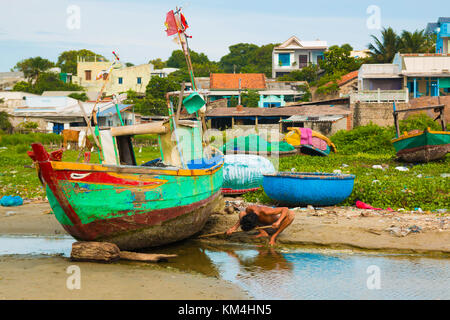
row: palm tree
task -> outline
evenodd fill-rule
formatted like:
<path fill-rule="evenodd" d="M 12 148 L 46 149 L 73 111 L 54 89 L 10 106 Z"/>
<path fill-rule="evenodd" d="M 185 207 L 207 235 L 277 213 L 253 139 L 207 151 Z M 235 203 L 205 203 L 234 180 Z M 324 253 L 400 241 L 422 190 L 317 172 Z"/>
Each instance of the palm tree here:
<path fill-rule="evenodd" d="M 426 35 L 424 30 L 418 30 L 411 32 L 404 30 L 402 33 L 400 41 L 400 52 L 405 53 L 426 53 L 430 51 L 429 45 L 428 36 Z"/>
<path fill-rule="evenodd" d="M 391 27 L 387 28 L 383 28 L 381 32 L 381 39 L 377 38 L 375 35 L 371 35 L 374 42 L 373 44 L 371 43 L 368 45 L 368 49 L 371 50 L 371 55 L 374 62 L 381 63 L 391 63 L 396 53 L 399 52 L 401 42 L 399 37 L 393 29 Z"/>

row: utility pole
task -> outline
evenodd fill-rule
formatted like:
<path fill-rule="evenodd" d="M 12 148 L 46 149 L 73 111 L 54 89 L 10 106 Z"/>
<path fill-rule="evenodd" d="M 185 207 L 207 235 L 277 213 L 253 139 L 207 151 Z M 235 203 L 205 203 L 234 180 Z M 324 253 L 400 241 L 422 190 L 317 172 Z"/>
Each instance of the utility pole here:
<path fill-rule="evenodd" d="M 239 80 L 239 88 L 238 93 L 239 91 L 238 100 L 238 105 L 241 105 L 241 77 Z"/>

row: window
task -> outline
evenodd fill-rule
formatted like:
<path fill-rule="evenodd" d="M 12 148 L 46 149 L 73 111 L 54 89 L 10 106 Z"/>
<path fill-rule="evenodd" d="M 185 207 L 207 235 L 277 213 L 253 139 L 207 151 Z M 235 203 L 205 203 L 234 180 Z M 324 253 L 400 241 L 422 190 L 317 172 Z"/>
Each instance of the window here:
<path fill-rule="evenodd" d="M 123 84 L 123 79 L 124 78 L 120 77 L 118 79 L 118 84 Z"/>
<path fill-rule="evenodd" d="M 282 66 L 289 66 L 291 65 L 290 60 L 290 55 L 289 53 L 285 53 L 281 54 L 280 52 L 279 57 L 279 65 Z"/>
<path fill-rule="evenodd" d="M 299 68 L 303 68 L 307 66 L 308 62 L 308 55 L 299 55 Z"/>
<path fill-rule="evenodd" d="M 91 70 L 85 70 L 85 79 L 86 81 L 90 81 L 91 80 L 91 76 L 92 74 Z"/>
<path fill-rule="evenodd" d="M 137 84 L 142 84 L 142 78 L 141 77 L 137 77 Z"/>

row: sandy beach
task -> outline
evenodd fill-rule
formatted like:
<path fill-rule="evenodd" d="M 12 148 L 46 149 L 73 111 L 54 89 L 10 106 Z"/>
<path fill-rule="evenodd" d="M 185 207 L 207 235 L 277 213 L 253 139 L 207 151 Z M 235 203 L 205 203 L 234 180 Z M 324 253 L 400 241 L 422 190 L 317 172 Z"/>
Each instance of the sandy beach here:
<path fill-rule="evenodd" d="M 109 264 L 85 263 L 75 263 L 64 257 L 58 256 L 28 256 L 13 255 L 0 257 L 0 299 L 246 299 L 251 298 L 236 285 L 214 277 L 183 272 L 150 264 L 125 262 Z M 369 250 L 369 251 L 415 253 L 440 257 L 450 257 L 450 215 L 420 214 L 366 210 L 345 207 L 329 207 L 318 210 L 299 208 L 295 210 L 295 219 L 292 225 L 281 234 L 278 240 L 279 247 L 292 245 L 336 249 Z M 47 202 L 39 202 L 12 208 L 0 207 L 0 235 L 29 235 L 50 236 L 66 234 L 51 212 Z M 229 214 L 222 211 L 212 214 L 201 234 L 224 231 L 235 223 L 239 212 Z M 66 288 L 67 267 L 75 264 L 80 267 L 82 274 L 82 290 L 70 290 Z M 267 243 L 268 239 L 254 239 L 251 233 L 237 233 L 229 237 L 221 236 L 210 238 L 204 241 L 258 243 Z"/>
<path fill-rule="evenodd" d="M 178 300 L 191 299 L 195 300 L 248 299 L 248 295 L 236 285 L 227 282 L 213 277 L 176 271 L 175 269 L 162 268 L 155 264 L 149 264 L 134 262 L 120 262 L 109 264 L 72 262 L 67 258 L 59 256 L 33 256 L 11 255 L 9 256 L 0 256 L 0 299 L 133 299 L 161 299 Z M 50 236 L 66 234 L 53 215 L 48 213 L 50 209 L 48 203 L 34 203 L 12 208 L 0 207 L 0 235 L 31 235 Z M 81 272 L 81 290 L 69 290 L 66 286 L 66 280 L 71 275 L 65 272 L 70 265 L 79 265 Z"/>
<path fill-rule="evenodd" d="M 416 214 L 397 212 L 366 210 L 349 207 L 326 207 L 319 210 L 305 209 L 295 209 L 295 221 L 278 237 L 278 245 L 309 245 L 333 248 L 352 248 L 365 250 L 396 251 L 430 254 L 450 254 L 450 214 Z M 34 235 L 58 235 L 67 234 L 50 212 L 49 203 L 41 202 L 10 208 L 0 207 L 0 234 L 5 235 L 21 234 Z M 238 211 L 228 215 L 221 210 L 211 215 L 201 234 L 206 234 L 224 231 L 235 223 L 238 217 Z M 219 236 L 218 238 L 234 242 L 268 242 L 264 239 L 254 239 L 250 234 L 242 233 L 237 233 L 229 237 Z"/>

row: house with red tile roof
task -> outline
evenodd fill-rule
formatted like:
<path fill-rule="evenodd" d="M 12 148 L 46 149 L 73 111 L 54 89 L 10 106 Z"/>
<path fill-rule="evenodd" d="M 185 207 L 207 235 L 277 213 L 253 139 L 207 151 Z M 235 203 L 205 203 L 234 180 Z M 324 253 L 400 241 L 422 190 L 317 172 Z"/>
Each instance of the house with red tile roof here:
<path fill-rule="evenodd" d="M 262 73 L 233 74 L 219 73 L 214 73 L 210 75 L 210 90 L 249 90 L 247 89 L 256 90 L 262 90 L 266 89 L 266 76 Z"/>
<path fill-rule="evenodd" d="M 302 81 L 282 82 L 268 80 L 264 74 L 260 73 L 242 73 L 234 74 L 214 73 L 210 75 L 209 90 L 204 93 L 208 98 L 210 102 L 227 98 L 229 102 L 232 98 L 238 99 L 240 94 L 248 90 L 253 90 L 257 92 L 260 97 L 258 105 L 260 108 L 281 107 L 285 106 L 289 102 L 300 101 L 304 94 L 303 86 L 308 83 Z"/>

